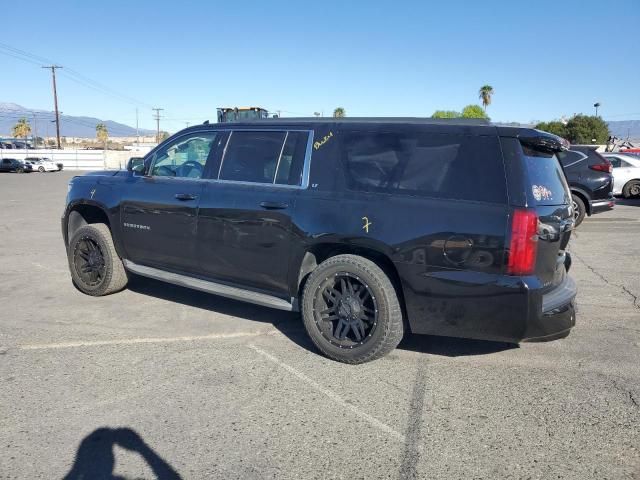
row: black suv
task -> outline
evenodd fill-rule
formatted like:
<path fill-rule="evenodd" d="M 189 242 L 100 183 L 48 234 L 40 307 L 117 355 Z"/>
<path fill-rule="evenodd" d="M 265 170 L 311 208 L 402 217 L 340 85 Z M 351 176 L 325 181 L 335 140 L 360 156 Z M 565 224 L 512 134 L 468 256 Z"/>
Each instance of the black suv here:
<path fill-rule="evenodd" d="M 316 346 L 330 358 L 354 364 L 381 357 L 396 347 L 405 331 L 511 342 L 566 337 L 575 322 L 574 310 L 575 284 L 567 274 L 571 257 L 565 250 L 574 224 L 570 193 L 556 154 L 569 146 L 562 139 L 540 131 L 463 121 L 408 119 L 271 119 L 252 122 L 193 126 L 174 135 L 150 152 L 142 163 L 119 172 L 103 172 L 72 179 L 61 225 L 73 282 L 82 292 L 95 296 L 109 294 L 126 287 L 128 272 L 236 299 L 285 310 L 301 311 L 305 328 Z"/>
<path fill-rule="evenodd" d="M 615 205 L 615 199 L 613 195 L 613 183 L 612 166 L 610 162 L 596 151 L 597 146 L 590 146 L 572 145 L 568 151 L 559 152 L 558 156 L 563 166 L 572 195 L 576 228 L 582 222 L 585 216 L 612 209 Z"/>
<path fill-rule="evenodd" d="M 32 166 L 23 162 L 23 161 L 11 158 L 5 158 L 0 161 L 0 172 L 6 172 L 27 173 L 32 172 Z"/>

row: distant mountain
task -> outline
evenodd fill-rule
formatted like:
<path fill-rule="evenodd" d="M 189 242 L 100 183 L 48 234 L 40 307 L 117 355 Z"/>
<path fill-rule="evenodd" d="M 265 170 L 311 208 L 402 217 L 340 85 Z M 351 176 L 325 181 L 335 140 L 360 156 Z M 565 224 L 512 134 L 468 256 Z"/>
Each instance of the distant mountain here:
<path fill-rule="evenodd" d="M 55 136 L 55 113 L 50 111 L 29 109 L 13 103 L 0 103 L 0 136 L 11 136 L 12 128 L 20 118 L 24 117 L 28 119 L 34 134 L 36 129 L 38 136 L 43 137 L 47 135 L 51 137 Z M 99 123 L 104 123 L 111 137 L 136 136 L 136 128 L 110 120 L 103 120 L 93 117 L 61 115 L 60 120 L 61 136 L 70 137 L 83 137 L 92 138 L 96 136 L 95 126 Z M 153 135 L 156 131 L 140 129 L 139 135 Z"/>
<path fill-rule="evenodd" d="M 640 144 L 640 120 L 622 120 L 620 121 L 611 121 L 607 122 L 611 133 L 616 136 L 622 139 L 626 139 L 628 135 L 631 142 L 635 144 L 637 143 Z"/>

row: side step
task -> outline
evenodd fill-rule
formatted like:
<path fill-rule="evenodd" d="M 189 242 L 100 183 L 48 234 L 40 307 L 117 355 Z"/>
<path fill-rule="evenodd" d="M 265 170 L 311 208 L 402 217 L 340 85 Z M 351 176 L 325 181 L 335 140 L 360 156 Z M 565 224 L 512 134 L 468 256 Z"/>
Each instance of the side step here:
<path fill-rule="evenodd" d="M 122 260 L 126 269 L 136 274 L 177 285 L 233 299 L 282 310 L 292 311 L 294 308 L 292 303 L 280 298 L 266 294 L 243 289 L 193 277 L 170 272 L 146 266 L 139 265 L 127 260 Z"/>

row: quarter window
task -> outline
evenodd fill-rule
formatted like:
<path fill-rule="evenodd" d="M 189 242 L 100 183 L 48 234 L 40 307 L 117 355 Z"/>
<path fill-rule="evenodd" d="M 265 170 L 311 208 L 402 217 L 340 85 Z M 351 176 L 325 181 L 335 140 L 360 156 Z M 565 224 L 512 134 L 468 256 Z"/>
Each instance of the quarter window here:
<path fill-rule="evenodd" d="M 303 168 L 308 132 L 260 131 L 234 131 L 229 138 L 219 175 L 219 180 L 225 180 L 269 184 L 292 185 L 301 185 Z"/>
<path fill-rule="evenodd" d="M 444 198 L 504 203 L 506 198 L 505 173 L 497 137 L 438 134 L 375 132 L 353 132 L 345 135 L 346 168 L 347 184 L 353 190 L 427 196 Z"/>
<path fill-rule="evenodd" d="M 156 153 L 151 172 L 152 176 L 161 176 L 191 178 L 197 179 L 202 177 L 205 165 L 210 155 L 215 149 L 213 148 L 218 134 L 215 132 L 200 132 L 184 137 L 179 138 L 163 147 Z"/>

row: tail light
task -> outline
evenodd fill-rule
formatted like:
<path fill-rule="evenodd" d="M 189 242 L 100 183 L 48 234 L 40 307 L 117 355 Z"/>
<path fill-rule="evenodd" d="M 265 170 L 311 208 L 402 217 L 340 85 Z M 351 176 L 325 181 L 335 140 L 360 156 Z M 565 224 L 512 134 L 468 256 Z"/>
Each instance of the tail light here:
<path fill-rule="evenodd" d="M 590 165 L 589 164 L 589 168 L 596 171 L 600 171 L 608 173 L 612 173 L 612 164 L 609 162 L 605 163 L 598 164 Z"/>
<path fill-rule="evenodd" d="M 513 275 L 528 275 L 533 273 L 536 261 L 537 249 L 537 230 L 538 218 L 534 210 L 516 209 L 513 214 L 509 255 L 507 269 L 507 273 Z"/>

